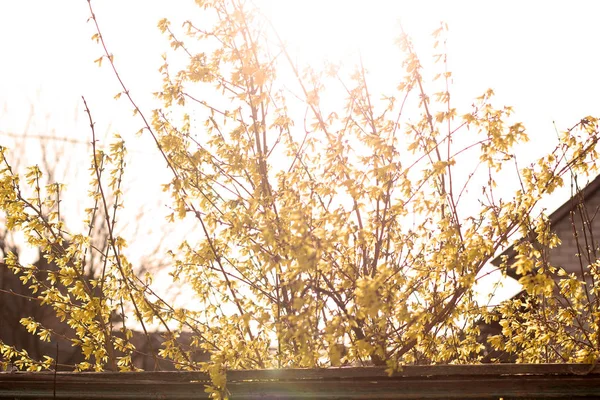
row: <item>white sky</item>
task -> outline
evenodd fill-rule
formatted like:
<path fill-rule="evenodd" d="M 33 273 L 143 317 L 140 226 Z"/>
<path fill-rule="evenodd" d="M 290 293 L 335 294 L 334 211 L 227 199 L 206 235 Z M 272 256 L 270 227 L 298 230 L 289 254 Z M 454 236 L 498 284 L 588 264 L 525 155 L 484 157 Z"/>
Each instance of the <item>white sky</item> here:
<path fill-rule="evenodd" d="M 450 67 L 454 75 L 453 97 L 467 107 L 471 99 L 490 87 L 496 91 L 498 104 L 514 105 L 517 119 L 524 121 L 539 150 L 539 143 L 553 142 L 555 135 L 552 121 L 556 121 L 559 129 L 566 129 L 583 116 L 598 113 L 600 102 L 599 46 L 600 26 L 597 21 L 600 3 L 592 1 L 551 1 L 537 2 L 507 1 L 490 2 L 468 1 L 439 2 L 306 0 L 257 0 L 257 4 L 267 4 L 266 10 L 295 48 L 318 60 L 324 54 L 335 57 L 359 46 L 374 75 L 388 83 L 400 54 L 392 43 L 398 31 L 396 23 L 399 19 L 425 55 L 432 43 L 429 33 L 435 29 L 441 20 L 448 22 L 450 29 L 449 43 Z M 32 105 L 35 109 L 36 126 L 29 129 L 40 133 L 52 128 L 63 134 L 88 140 L 80 97 L 85 95 L 99 125 L 107 129 L 109 125 L 126 137 L 139 124 L 129 117 L 129 105 L 111 99 L 119 89 L 108 68 L 97 68 L 93 62 L 102 52 L 89 38 L 94 32 L 92 24 L 86 22 L 89 15 L 86 0 L 22 0 L 0 2 L 0 51 L 3 61 L 0 67 L 0 131 L 17 133 L 24 129 Z M 159 88 L 160 82 L 156 71 L 160 64 L 160 54 L 168 49 L 166 42 L 156 28 L 156 21 L 165 16 L 176 22 L 199 17 L 199 13 L 192 1 L 118 0 L 95 0 L 93 4 L 111 50 L 126 81 L 142 106 L 151 106 L 151 93 Z"/>
<path fill-rule="evenodd" d="M 454 76 L 453 101 L 467 108 L 473 99 L 491 86 L 497 93 L 496 104 L 515 106 L 515 119 L 525 123 L 532 142 L 521 150 L 526 162 L 552 148 L 556 142 L 553 120 L 562 131 L 587 115 L 600 115 L 600 22 L 600 1 L 411 1 L 257 0 L 300 56 L 321 60 L 324 56 L 342 58 L 359 46 L 375 83 L 383 88 L 397 68 L 400 52 L 393 44 L 399 19 L 425 57 L 433 42 L 429 35 L 443 20 L 449 24 L 449 63 Z M 149 156 L 155 153 L 148 137 L 137 138 L 133 135 L 141 124 L 131 116 L 131 108 L 124 100 L 116 101 L 112 98 L 119 90 L 113 75 L 107 67 L 99 68 L 92 62 L 101 55 L 101 48 L 89 39 L 95 31 L 92 24 L 86 22 L 89 16 L 88 3 L 83 0 L 21 0 L 0 2 L 0 144 L 11 143 L 6 133 L 21 134 L 27 129 L 29 134 L 65 136 L 89 143 L 90 135 L 81 100 L 85 95 L 97 123 L 98 134 L 119 132 L 127 141 L 134 165 L 142 165 L 146 173 L 134 176 L 143 192 L 163 176 L 168 179 L 161 161 L 148 164 Z M 198 18 L 201 12 L 188 0 L 95 0 L 93 4 L 104 35 L 125 81 L 142 107 L 148 110 L 154 105 L 151 95 L 161 84 L 157 70 L 161 63 L 160 55 L 169 47 L 155 25 L 160 18 L 167 17 L 177 25 L 185 20 Z M 82 144 L 81 151 L 71 155 L 86 168 L 88 159 Z M 566 198 L 559 195 L 548 203 L 551 210 Z"/>

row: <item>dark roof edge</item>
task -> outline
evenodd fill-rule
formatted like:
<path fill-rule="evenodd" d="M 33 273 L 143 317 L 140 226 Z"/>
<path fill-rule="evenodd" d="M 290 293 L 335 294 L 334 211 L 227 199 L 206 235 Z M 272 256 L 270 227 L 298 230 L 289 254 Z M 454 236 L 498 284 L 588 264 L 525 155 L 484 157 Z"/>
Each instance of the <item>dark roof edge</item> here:
<path fill-rule="evenodd" d="M 589 183 L 583 188 L 577 192 L 564 203 L 556 209 L 553 213 L 549 215 L 549 219 L 551 226 L 556 224 L 569 215 L 569 214 L 575 207 L 577 203 L 573 204 L 573 198 L 574 200 L 579 193 L 583 196 L 582 200 L 585 202 L 593 195 L 600 190 L 600 173 Z M 500 266 L 502 257 L 506 256 L 510 258 L 515 255 L 514 245 L 511 245 L 491 261 L 491 264 L 497 267 Z M 506 272 L 509 277 L 519 280 L 519 277 L 513 269 L 508 268 Z"/>

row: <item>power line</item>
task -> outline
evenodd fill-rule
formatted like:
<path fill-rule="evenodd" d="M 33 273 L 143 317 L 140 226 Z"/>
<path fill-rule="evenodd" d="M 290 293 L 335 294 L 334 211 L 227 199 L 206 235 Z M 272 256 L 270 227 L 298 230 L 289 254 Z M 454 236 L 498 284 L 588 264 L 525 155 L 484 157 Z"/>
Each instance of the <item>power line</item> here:
<path fill-rule="evenodd" d="M 0 136 L 22 139 L 29 139 L 38 140 L 42 142 L 47 141 L 52 141 L 78 145 L 85 145 L 90 148 L 92 143 L 84 140 L 66 137 L 52 136 L 41 134 L 32 134 L 34 135 L 26 134 L 0 131 Z M 131 153 L 147 155 L 153 154 L 152 152 L 141 150 L 134 148 L 133 149 L 127 148 L 127 152 Z M 99 148 L 104 148 L 105 146 L 100 145 Z"/>
<path fill-rule="evenodd" d="M 28 134 L 16 133 L 0 131 L 0 136 L 23 139 L 31 139 L 43 141 L 56 141 L 68 143 L 72 144 L 85 145 L 89 146 L 92 143 L 77 139 L 65 137 L 52 136 L 40 134 L 30 135 Z"/>

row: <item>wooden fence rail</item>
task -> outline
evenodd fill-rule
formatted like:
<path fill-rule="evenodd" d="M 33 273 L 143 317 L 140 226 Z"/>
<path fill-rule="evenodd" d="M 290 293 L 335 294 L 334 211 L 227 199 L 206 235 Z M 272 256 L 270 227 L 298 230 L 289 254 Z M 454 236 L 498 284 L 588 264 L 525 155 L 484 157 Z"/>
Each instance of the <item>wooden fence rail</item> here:
<path fill-rule="evenodd" d="M 593 365 L 569 364 L 488 364 L 474 365 L 409 366 L 389 377 L 382 368 L 299 369 L 242 371 L 228 371 L 227 376 L 227 386 L 231 399 L 460 399 L 466 398 L 491 399 L 600 398 L 600 367 Z M 191 372 L 78 373 L 52 372 L 38 373 L 4 372 L 0 374 L 0 399 L 177 399 L 206 399 L 205 386 L 210 382 L 207 374 Z"/>

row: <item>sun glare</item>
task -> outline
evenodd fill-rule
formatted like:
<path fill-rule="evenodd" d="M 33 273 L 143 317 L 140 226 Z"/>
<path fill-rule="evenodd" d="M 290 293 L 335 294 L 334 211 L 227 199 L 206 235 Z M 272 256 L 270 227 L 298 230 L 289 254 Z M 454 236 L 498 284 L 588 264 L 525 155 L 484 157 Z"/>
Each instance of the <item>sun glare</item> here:
<path fill-rule="evenodd" d="M 321 63 L 325 61 L 342 62 L 349 57 L 355 57 L 359 52 L 362 54 L 377 51 L 377 47 L 393 45 L 393 38 L 399 34 L 397 22 L 392 13 L 399 8 L 390 3 L 378 2 L 331 0 L 327 1 L 317 0 L 294 1 L 290 0 L 257 0 L 256 4 L 270 21 L 282 39 L 287 43 L 289 51 L 295 56 L 312 65 Z M 395 26 L 397 32 L 392 32 Z"/>

